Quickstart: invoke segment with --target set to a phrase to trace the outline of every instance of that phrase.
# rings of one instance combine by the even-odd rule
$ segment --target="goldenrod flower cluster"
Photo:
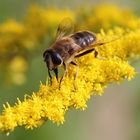
[[[137,48],[140,46],[140,34],[136,32],[131,32],[125,35],[125,39],[120,39],[113,42],[100,47],[98,45],[97,49],[101,58],[95,58],[93,53],[82,57],[76,60],[79,65],[79,71],[78,76],[76,80],[76,84],[77,88],[75,92],[73,85],[74,81],[72,77],[73,77],[75,70],[73,66],[70,66],[67,74],[62,83],[61,90],[58,89],[58,84],[54,78],[52,87],[47,84],[40,84],[39,91],[34,93],[31,97],[25,97],[24,101],[18,100],[15,106],[11,107],[8,103],[4,105],[4,109],[0,117],[0,130],[8,132],[13,131],[15,127],[20,126],[25,126],[25,128],[32,128],[40,126],[45,120],[50,120],[58,124],[63,124],[64,120],[64,116],[67,111],[71,108],[80,109],[84,110],[87,106],[86,104],[88,100],[93,95],[102,95],[105,87],[106,89],[107,84],[116,82],[119,83],[126,79],[130,80],[134,77],[135,73],[135,69],[131,66],[129,64],[126,60],[131,53],[136,54],[140,53],[140,49]],[[115,30],[110,30],[108,33],[102,32],[98,35],[100,39],[105,35],[109,40],[113,39],[116,32]],[[131,43],[133,45],[133,49],[128,51]]]
[[[102,4],[104,5],[99,5],[89,8],[90,7],[85,7],[84,10],[80,10],[79,14],[80,22],[81,23],[79,27],[76,28],[80,29],[85,28],[89,29],[93,31],[98,31],[102,28],[107,31],[109,29],[111,29],[117,26],[122,27],[125,29],[135,29],[139,27],[140,27],[140,19],[135,15],[128,9],[122,9],[114,5],[109,5]]]
[[[51,86],[50,85],[41,83],[38,91],[33,93],[30,97],[26,95],[23,101],[17,98],[17,102],[12,108],[9,103],[6,103],[2,112],[0,116],[0,130],[7,133],[14,130],[17,126],[24,126],[28,129],[33,129],[34,127],[38,127],[43,124],[46,120],[50,120],[55,123],[59,124],[63,124],[65,120],[64,116],[67,111],[72,108],[84,110],[87,106],[87,101],[94,95],[101,95],[104,91],[108,84],[113,83],[121,83],[124,79],[131,80],[135,75],[135,69],[129,64],[128,60],[135,56],[140,55],[140,29],[137,28],[139,24],[139,18],[135,18],[134,23],[138,23],[137,24],[136,28],[131,28],[130,29],[128,25],[127,28],[121,27],[115,27],[113,30],[109,25],[109,29],[102,30],[97,35],[97,40],[102,42],[106,42],[110,41],[111,42],[101,46],[96,46],[95,48],[98,52],[98,56],[96,59],[94,56],[94,52],[76,59],[75,60],[79,67],[78,76],[76,80],[76,91],[73,86],[74,80],[75,67],[70,65],[67,74],[62,82],[61,88],[59,91],[57,81],[53,77],[53,82]],[[40,9],[37,7],[32,7],[29,13],[30,16],[25,19],[25,21],[28,21],[28,28],[26,29],[19,25],[18,29],[15,32],[19,34],[24,30],[28,30],[30,34],[26,34],[27,40],[25,41],[35,43],[31,41],[37,42],[39,38],[45,36],[44,30],[49,30],[47,22],[52,25],[52,23],[56,24],[55,17],[52,17],[53,12]],[[22,65],[19,63],[19,59],[25,66],[24,60],[20,56],[16,56],[10,66],[12,71],[16,72],[16,69],[21,69]],[[124,16],[120,11],[118,16]],[[39,18],[40,22],[33,18],[35,17]],[[121,22],[121,17],[119,22],[118,18],[116,23]],[[56,9],[56,17],[58,16],[58,12]],[[68,13],[68,15],[73,16],[73,14]],[[90,18],[95,18],[92,14]],[[99,21],[103,23],[100,23],[104,25],[104,21]],[[63,12],[59,12],[60,15],[64,13]],[[35,16],[35,13],[38,13],[38,16]],[[92,25],[87,25],[92,28]],[[126,21],[122,21],[123,24]],[[114,13],[118,14],[116,13],[117,9]],[[98,15],[99,17],[102,13]],[[14,65],[17,63],[19,65]],[[127,22],[124,24],[127,25]],[[37,30],[35,27],[38,27]],[[35,28],[29,28],[33,27]]]

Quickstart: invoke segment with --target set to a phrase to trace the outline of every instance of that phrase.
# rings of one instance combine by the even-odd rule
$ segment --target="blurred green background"
[[[38,140],[101,140],[140,140],[140,134],[139,132],[140,128],[140,90],[139,86],[140,78],[140,60],[132,64],[138,72],[136,76],[133,80],[129,82],[125,81],[122,85],[109,85],[102,97],[96,96],[92,97],[88,103],[88,108],[84,112],[75,110],[68,111],[65,117],[66,121],[63,125],[59,126],[49,121],[39,128],[31,130],[26,130],[23,128],[16,128],[8,137],[4,134],[0,134],[0,140]],[[85,5],[95,5],[101,3],[110,3],[119,5],[121,7],[127,7],[131,9],[138,15],[140,15],[140,0],[85,0],[73,0],[69,1],[61,0],[60,1],[54,0],[7,0],[2,1],[0,1],[0,21],[2,22],[9,18],[13,18],[19,21],[23,19],[26,14],[26,10],[30,5],[35,3],[44,7],[50,7],[69,8],[71,9]],[[13,85],[7,85],[0,81],[0,108],[2,111],[2,104],[8,101],[11,104],[15,104],[17,96],[18,98],[23,99],[24,94],[30,94],[34,91],[38,91],[38,86],[41,81],[45,82],[46,80],[47,71],[45,66],[43,60],[41,53],[29,62],[29,68],[27,72],[27,80],[24,84],[19,86]]]

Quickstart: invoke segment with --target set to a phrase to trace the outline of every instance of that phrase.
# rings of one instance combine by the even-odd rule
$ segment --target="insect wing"
[[[73,32],[74,28],[74,25],[73,21],[69,18],[64,18],[60,23],[57,29],[56,38],[56,40],[58,40],[67,35],[68,35]]]

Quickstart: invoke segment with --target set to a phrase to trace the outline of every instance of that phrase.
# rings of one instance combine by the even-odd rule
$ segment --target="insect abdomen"
[[[72,37],[77,45],[78,45],[83,49],[89,46],[94,42],[96,41],[96,36],[90,32],[86,31],[80,31],[82,32],[78,32],[72,35],[71,34],[71,39]]]

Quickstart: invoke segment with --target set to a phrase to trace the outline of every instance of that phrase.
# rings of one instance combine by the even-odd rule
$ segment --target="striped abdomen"
[[[81,47],[83,49],[91,45],[92,44],[94,44],[92,43],[96,41],[96,37],[93,33],[86,31],[80,31],[82,32],[78,32],[72,35],[71,36],[72,39],[74,39],[75,43]]]

